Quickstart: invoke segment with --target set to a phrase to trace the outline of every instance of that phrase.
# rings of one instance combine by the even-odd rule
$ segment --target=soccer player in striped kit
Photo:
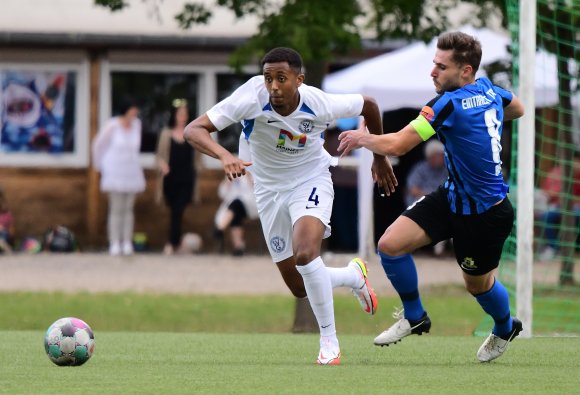
[[[495,324],[492,332],[477,352],[478,359],[485,363],[502,355],[510,341],[522,331],[522,323],[510,313],[508,292],[494,274],[499,262],[503,245],[513,226],[514,214],[512,206],[507,197],[508,187],[504,181],[501,169],[500,144],[503,122],[523,116],[523,105],[514,94],[494,85],[486,78],[474,79],[481,60],[482,47],[477,39],[461,32],[451,32],[439,36],[431,74],[438,96],[425,105],[416,119],[396,133],[380,135],[366,133],[364,126],[355,131],[345,131],[339,137],[339,150],[343,155],[356,148],[364,147],[377,154],[400,156],[435,135],[445,146],[445,159],[449,177],[439,189],[418,200],[391,224],[379,240],[378,247],[381,262],[387,276],[400,297],[403,305],[403,314],[396,314],[397,322],[374,339],[374,343],[381,346],[393,344],[412,334],[420,335],[430,330],[431,322],[422,304],[418,289],[417,271],[411,253],[420,247],[453,238],[457,262],[462,270],[466,289],[473,295],[484,311],[492,317]]]

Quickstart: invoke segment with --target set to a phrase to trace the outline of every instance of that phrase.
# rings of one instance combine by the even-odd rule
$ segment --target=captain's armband
[[[428,140],[432,136],[436,133],[432,126],[421,113],[416,119],[410,122],[410,123],[422,139],[424,141]]]

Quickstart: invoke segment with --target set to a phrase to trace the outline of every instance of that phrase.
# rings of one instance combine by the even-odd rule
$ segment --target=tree
[[[279,46],[288,46],[300,51],[306,65],[308,84],[319,87],[326,68],[326,63],[337,54],[342,54],[361,49],[362,33],[370,33],[379,41],[389,38],[399,38],[416,39],[427,41],[447,29],[450,25],[448,17],[461,1],[457,0],[376,0],[368,1],[346,0],[286,0],[282,1],[264,0],[215,0],[215,6],[226,8],[233,12],[236,18],[241,19],[249,15],[257,16],[259,21],[258,32],[251,37],[230,56],[230,65],[237,69],[263,56],[267,50]],[[212,10],[202,1],[191,2],[184,0],[183,10],[174,17],[180,28],[187,29],[197,24],[208,24],[213,15]],[[466,20],[477,25],[494,13],[498,13],[497,4],[504,4],[505,0],[470,0],[462,2],[475,4],[477,12],[466,15]],[[108,8],[112,11],[120,11],[129,6],[128,0],[94,0],[96,4]],[[143,0],[157,16],[161,0]],[[503,19],[503,9],[499,14]]]
[[[242,66],[262,57],[270,48],[281,46],[293,47],[302,55],[307,72],[306,79],[309,85],[320,87],[329,61],[337,54],[342,54],[361,49],[362,34],[371,32],[378,41],[388,38],[403,38],[427,41],[450,27],[449,17],[461,1],[457,0],[372,0],[368,1],[346,0],[215,0],[216,6],[227,8],[239,19],[249,15],[257,16],[259,21],[258,32],[250,38],[230,56],[230,65],[239,70]],[[175,18],[180,28],[187,29],[196,24],[208,24],[213,14],[204,2],[188,2],[184,1],[184,8]],[[477,11],[467,15],[464,21],[479,25],[494,13],[504,20],[505,0],[469,0],[462,3],[472,3]],[[297,300],[294,330],[298,332],[317,331],[317,326],[307,300]],[[113,11],[120,11],[129,5],[128,0],[95,0],[95,4],[106,7]],[[150,6],[155,16],[162,0],[141,0]],[[498,11],[497,4],[503,4],[504,8]]]

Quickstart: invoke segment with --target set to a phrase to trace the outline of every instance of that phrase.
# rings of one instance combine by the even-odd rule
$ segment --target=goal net
[[[533,221],[529,221],[534,240],[529,245],[531,260],[531,283],[527,284],[528,289],[533,289],[531,296],[533,335],[580,335],[580,106],[579,68],[580,64],[580,3],[576,0],[537,0],[535,15],[536,43],[535,60],[530,62],[521,58],[519,42],[523,24],[529,22],[521,19],[520,0],[507,0],[509,27],[512,36],[513,70],[513,84],[515,92],[522,92],[526,82],[519,80],[523,68],[534,68],[535,126],[534,156],[524,169],[518,158],[518,138],[522,138],[523,130],[518,131],[518,125],[514,122],[512,133],[509,182],[510,186],[510,198],[517,212],[516,190],[522,187],[522,172],[533,167],[533,193],[526,198],[533,199]],[[505,245],[500,268],[500,277],[509,289],[512,302],[522,295],[516,289],[518,271],[516,265],[517,248],[523,245],[517,241],[518,230],[517,225]],[[488,334],[492,325],[491,320],[486,318],[476,330],[477,334]],[[526,97],[519,96],[525,102]]]

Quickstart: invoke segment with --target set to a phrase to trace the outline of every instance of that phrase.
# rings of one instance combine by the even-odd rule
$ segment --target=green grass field
[[[10,293],[0,294],[0,330],[44,330],[59,317],[76,316],[88,322],[96,332],[107,331],[156,331],[179,332],[279,333],[287,333],[292,329],[295,303],[293,297],[276,295],[241,296],[175,295],[161,295],[126,293],[114,294]],[[471,296],[458,292],[459,288],[447,287],[446,291],[432,290],[425,303],[432,321],[445,321],[446,325],[436,325],[433,329],[436,335],[470,335],[483,316],[480,309]],[[392,321],[391,316],[394,307],[401,303],[394,298],[380,298],[378,314],[369,316],[362,312],[354,297],[345,294],[335,296],[335,308],[338,331],[347,334],[373,334]]]
[[[390,313],[395,299],[381,298],[378,316],[370,317],[363,314],[352,296],[338,295],[335,302],[337,323],[343,356],[341,366],[316,366],[314,362],[318,351],[318,335],[290,334],[294,309],[294,299],[284,296],[257,296],[229,297],[125,294],[75,295],[44,293],[24,293],[0,294],[0,394],[51,394],[74,393],[97,394],[438,394],[578,394],[578,367],[580,363],[580,338],[547,338],[517,339],[503,357],[491,363],[481,365],[474,356],[483,339],[470,335],[483,316],[470,296],[448,289],[430,291],[425,303],[434,325],[429,335],[408,338],[394,346],[381,348],[372,345],[373,338],[391,322]],[[77,316],[88,322],[95,332],[96,348],[93,358],[81,367],[58,367],[50,362],[44,351],[43,341],[44,331],[54,320],[64,316]]]
[[[372,345],[372,337],[367,335],[341,335],[342,366],[317,366],[313,363],[317,353],[318,337],[314,335],[270,334],[229,334],[145,332],[104,332],[96,334],[96,350],[93,358],[81,367],[57,367],[50,362],[43,351],[41,331],[1,331],[0,336],[0,392],[8,394],[57,394],[68,393],[101,394],[447,394],[578,394],[578,377],[574,374],[580,365],[579,340],[570,338],[542,338],[516,341],[502,358],[484,365],[476,361],[475,354],[482,338],[427,336],[409,338],[395,346],[380,348]]]

